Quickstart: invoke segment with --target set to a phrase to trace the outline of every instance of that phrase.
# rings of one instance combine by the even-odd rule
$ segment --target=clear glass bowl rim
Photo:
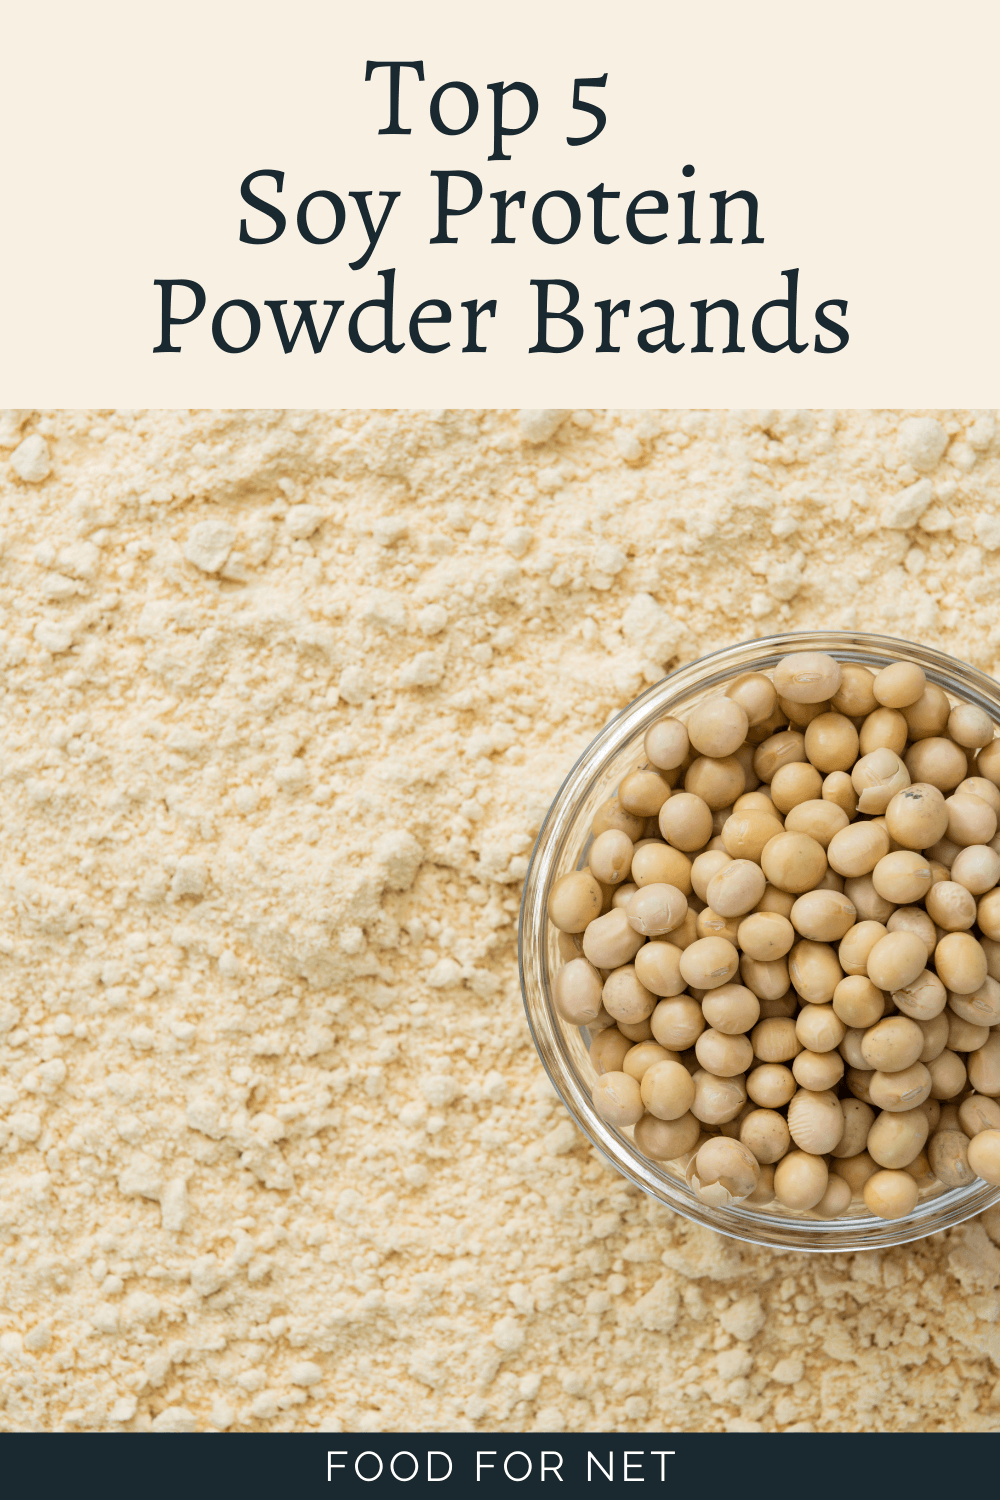
[[[980,1181],[921,1202],[907,1218],[886,1221],[869,1216],[828,1221],[734,1208],[716,1210],[702,1203],[684,1183],[666,1176],[625,1137],[607,1126],[599,1117],[569,1057],[551,1001],[546,902],[555,873],[575,866],[580,849],[568,847],[577,810],[596,786],[607,785],[610,765],[631,746],[638,755],[647,726],[693,695],[744,672],[772,669],[789,651],[814,650],[876,669],[901,659],[916,662],[942,689],[981,707],[1000,724],[1000,685],[981,670],[928,646],[880,634],[850,631],[812,630],[758,638],[713,652],[666,675],[625,707],[593,739],[564,779],[540,829],[524,884],[519,921],[519,971],[526,1016],[538,1054],[553,1085],[580,1130],[622,1176],[687,1219],[744,1242],[784,1249],[825,1253],[878,1249],[909,1242],[948,1229],[1000,1202],[1000,1190]],[[568,851],[572,861],[559,868]]]

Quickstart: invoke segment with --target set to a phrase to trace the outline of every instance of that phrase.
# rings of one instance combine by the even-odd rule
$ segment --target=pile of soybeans
[[[862,1210],[890,1220],[911,1214],[920,1196],[973,1183],[1000,1184],[1000,744],[992,719],[974,704],[953,702],[916,664],[902,659],[876,673],[813,651],[782,658],[772,674],[747,673],[695,707],[686,722],[664,717],[645,736],[645,757],[597,812],[587,866],[556,881],[547,906],[565,963],[556,973],[552,997],[564,1020],[589,1032],[595,1111],[654,1161],[670,1163],[709,1206],[768,1206],[829,1219]]]

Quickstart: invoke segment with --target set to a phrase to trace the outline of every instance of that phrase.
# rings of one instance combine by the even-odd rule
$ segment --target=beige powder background
[[[894,1252],[811,1258],[748,1248],[692,1226],[640,1195],[603,1166],[550,1091],[524,1024],[516,977],[516,907],[533,837],[565,770],[607,718],[661,670],[752,634],[816,626],[875,629],[929,642],[992,672],[1000,656],[1000,446],[993,412],[449,411],[56,411],[7,414],[0,429],[2,724],[0,759],[0,1425],[4,1430],[369,1429],[1000,1430],[1000,1213]]]

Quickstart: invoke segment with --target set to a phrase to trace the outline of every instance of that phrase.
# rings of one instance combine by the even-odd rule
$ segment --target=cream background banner
[[[286,5],[176,2],[169,11],[103,0],[28,6],[8,17],[3,111],[7,158],[0,395],[5,404],[71,406],[746,406],[868,406],[996,405],[996,198],[987,191],[994,170],[996,105],[992,76],[1000,12],[985,3],[731,3],[544,6],[513,0],[502,9],[446,3],[360,7],[291,0]],[[567,278],[579,288],[585,336],[570,355],[534,354],[534,278]],[[282,352],[265,300],[317,299],[344,300],[323,354]],[[800,268],[801,328],[811,347],[800,355],[761,353],[749,335],[755,309],[784,293],[782,270]],[[350,311],[383,291],[377,271],[395,267],[399,355],[357,353],[346,337]],[[269,227],[240,200],[240,182],[256,169],[283,170],[287,231],[271,246],[240,244],[239,221]],[[506,143],[512,160],[490,162],[492,81],[527,81],[541,101],[536,125]],[[192,278],[206,289],[207,311],[180,334],[181,354],[158,354],[159,300],[154,278]],[[454,222],[458,245],[435,245],[435,170],[474,172],[484,187],[479,208]],[[763,245],[712,245],[713,191],[747,189],[758,197]],[[296,205],[318,189],[338,193],[348,209],[344,232],[328,246],[308,245],[295,230]],[[554,188],[574,194],[584,215],[572,242],[546,246],[530,230],[530,206]],[[436,133],[427,115],[433,91],[453,79],[468,82],[481,102],[476,125],[458,137]],[[261,311],[262,335],[245,355],[223,353],[210,339],[213,311],[237,297]],[[438,296],[452,306],[452,348],[434,356],[414,351],[405,324],[417,303]],[[402,120],[412,135],[379,136],[387,115],[387,72],[363,82],[367,59],[422,59],[426,81],[403,75]],[[724,313],[711,314],[715,352],[692,358],[696,299],[736,302],[745,354],[722,354]],[[349,270],[365,244],[351,191],[399,192],[372,260]],[[665,242],[642,246],[625,233],[626,205],[647,188],[666,193]],[[812,308],[826,299],[846,299],[850,344],[834,357],[814,353]],[[635,335],[658,319],[637,309],[655,297],[675,305],[681,354],[642,354]],[[607,88],[584,94],[607,110],[608,126],[591,145],[566,145],[591,122],[570,109],[574,79],[608,72]],[[464,301],[497,299],[497,316],[480,323],[488,353],[464,355]],[[517,244],[494,246],[494,192],[525,190],[527,210],[510,210]],[[607,206],[615,244],[595,244],[587,193],[600,182],[622,197]],[[628,299],[632,317],[613,321],[620,354],[599,354],[599,299]],[[680,246],[681,192],[695,189],[700,245]],[[443,105],[445,119],[460,123],[465,104],[454,90]],[[234,310],[225,325],[231,342],[242,342],[245,314]]]

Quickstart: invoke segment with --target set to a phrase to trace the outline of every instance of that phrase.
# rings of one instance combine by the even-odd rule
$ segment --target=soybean
[[[662,717],[645,733],[644,755],[594,815],[587,864],[553,882],[547,904],[562,965],[552,979],[552,1004],[563,1022],[589,1031],[595,1114],[615,1129],[633,1129],[637,1150],[686,1176],[704,1202],[840,1216],[860,1193],[870,1213],[905,1218],[925,1189],[1000,1181],[1000,747],[992,719],[976,705],[951,702],[914,661],[889,662],[879,673],[808,651],[782,659],[773,676],[750,672],[701,700],[686,718]]]

